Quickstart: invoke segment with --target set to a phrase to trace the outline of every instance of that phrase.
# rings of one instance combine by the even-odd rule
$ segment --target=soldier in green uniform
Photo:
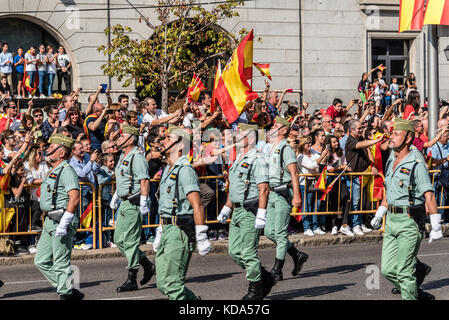
[[[295,153],[286,140],[289,134],[291,123],[281,117],[277,116],[274,124],[269,132],[270,142],[268,149],[267,159],[269,170],[269,178],[270,192],[267,210],[267,219],[264,234],[271,240],[276,243],[276,252],[275,263],[271,272],[282,280],[283,276],[282,271],[285,260],[286,252],[292,257],[294,264],[292,275],[295,276],[299,273],[303,265],[308,260],[308,255],[297,250],[291,242],[289,242],[287,229],[291,215],[292,207],[301,208],[301,201],[297,166]]]
[[[129,125],[124,125],[122,129],[122,133],[118,139],[118,146],[123,152],[115,169],[116,183],[116,190],[111,201],[110,205],[112,209],[117,209],[119,198],[121,202],[117,217],[116,226],[114,236],[114,242],[127,260],[128,278],[124,284],[116,289],[117,292],[123,292],[137,290],[138,288],[136,280],[139,264],[143,266],[144,272],[143,278],[139,283],[143,285],[150,281],[151,277],[155,274],[155,266],[149,261],[145,255],[139,248],[142,226],[142,215],[146,215],[149,211],[148,203],[149,183],[150,179],[148,169],[148,164],[145,159],[144,155],[137,147],[139,133],[139,129]]]
[[[38,244],[34,264],[57,290],[61,300],[81,300],[85,295],[73,287],[71,276],[72,272],[70,262],[73,239],[80,219],[76,214],[80,198],[78,176],[67,160],[71,154],[71,150],[74,140],[61,134],[53,134],[49,140],[50,146],[47,152],[46,161],[53,168],[42,181],[41,188],[40,206],[45,215],[44,227]]]
[[[185,279],[191,256],[196,246],[199,254],[203,256],[210,252],[211,246],[207,234],[208,228],[205,222],[204,210],[200,198],[200,190],[198,176],[185,155],[190,151],[191,136],[184,130],[175,126],[171,126],[166,137],[161,143],[165,146],[168,163],[162,174],[160,185],[159,210],[161,220],[153,246],[156,252],[157,286],[162,293],[169,296],[169,300],[198,300],[197,296],[185,286]]]
[[[217,219],[224,224],[233,210],[233,215],[229,229],[229,253],[233,260],[246,271],[246,277],[249,282],[248,293],[241,299],[246,300],[260,300],[267,296],[278,279],[261,265],[257,252],[260,234],[266,223],[266,210],[270,191],[269,187],[268,166],[262,155],[255,147],[257,140],[257,125],[239,124],[239,134],[237,138],[243,142],[237,145],[241,151],[229,170],[229,192],[226,204]]]
[[[382,264],[381,271],[384,276],[394,284],[396,288],[400,288],[402,299],[407,300],[422,299],[426,297],[425,293],[418,289],[415,270],[416,257],[423,235],[427,211],[430,217],[432,227],[429,243],[442,237],[441,224],[441,215],[437,213],[437,206],[428,170],[421,156],[409,150],[414,138],[414,126],[412,121],[401,119],[395,119],[393,131],[390,138],[389,148],[393,150],[387,162],[387,174],[385,178],[386,194],[371,223],[374,228],[379,228],[383,217],[387,212],[385,232],[382,250]]]

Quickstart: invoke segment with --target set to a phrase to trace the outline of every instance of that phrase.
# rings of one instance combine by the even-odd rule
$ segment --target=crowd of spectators
[[[287,89],[282,92],[271,91],[267,80],[265,89],[258,99],[247,103],[245,109],[234,123],[228,123],[219,106],[210,113],[211,95],[203,90],[197,102],[187,103],[183,100],[170,99],[168,113],[161,110],[153,97],[140,101],[121,94],[115,103],[106,90],[107,105],[100,104],[99,96],[103,88],[99,86],[96,93],[89,96],[86,108],[80,108],[79,90],[62,97],[57,105],[49,105],[43,109],[35,108],[31,99],[26,111],[19,114],[15,99],[8,98],[1,108],[0,131],[0,152],[2,175],[11,174],[4,207],[17,209],[16,216],[9,226],[9,231],[40,231],[42,227],[38,187],[26,188],[27,184],[39,185],[50,169],[44,161],[49,139],[54,132],[62,133],[75,139],[70,164],[76,171],[81,181],[90,183],[81,187],[80,216],[89,206],[93,193],[91,185],[98,191],[101,185],[101,214],[103,226],[115,227],[115,217],[108,205],[115,188],[109,183],[115,179],[114,168],[120,154],[116,141],[123,124],[129,124],[140,128],[138,147],[144,152],[149,165],[150,177],[159,180],[166,161],[160,142],[165,138],[167,125],[176,125],[194,133],[194,137],[190,159],[199,176],[224,176],[224,179],[200,179],[201,199],[209,220],[214,220],[225,201],[228,184],[226,180],[228,170],[236,156],[230,135],[239,122],[257,123],[260,129],[270,129],[276,116],[280,115],[292,123],[287,140],[296,153],[299,174],[315,174],[315,176],[299,177],[302,202],[301,212],[327,212],[342,211],[339,215],[302,215],[301,219],[292,217],[289,227],[289,233],[304,232],[305,236],[313,237],[327,233],[362,236],[369,231],[370,214],[349,214],[350,211],[372,210],[372,204],[368,202],[363,180],[343,175],[338,184],[327,196],[327,200],[320,201],[323,193],[317,186],[318,175],[325,169],[330,173],[353,172],[370,172],[376,176],[383,172],[389,155],[388,138],[395,117],[414,120],[416,137],[414,144],[427,163],[431,163],[434,169],[449,170],[449,113],[447,104],[442,100],[437,135],[432,141],[428,139],[427,104],[421,104],[415,80],[411,77],[414,87],[408,85],[405,93],[397,92],[394,79],[389,87],[378,72],[372,84],[367,78],[374,70],[363,75],[361,85],[367,100],[351,99],[346,105],[336,97],[331,105],[311,112],[307,101],[300,105],[283,100]],[[150,182],[151,212],[143,220],[144,225],[158,224],[157,204],[158,182]],[[16,236],[14,239],[19,253],[34,252],[38,236]],[[445,186],[449,184],[449,175],[439,174],[434,181],[439,205],[445,205]],[[75,249],[89,249],[93,246],[91,233],[77,233]],[[210,239],[227,239],[227,226],[217,223],[210,226]],[[142,243],[152,243],[156,232],[152,227],[142,230]],[[112,247],[112,231],[104,232],[103,246]],[[333,180],[335,176],[328,176],[327,183]],[[263,152],[263,142],[257,146]],[[40,53],[44,54],[45,47],[40,47]],[[218,136],[210,132],[220,132]]]
[[[64,47],[60,45],[57,50],[51,45],[46,45],[42,44],[37,48],[33,45],[25,52],[24,47],[18,47],[14,54],[10,52],[8,43],[0,43],[0,74],[1,78],[0,93],[0,102],[14,98],[18,99],[35,97],[42,98],[57,98],[53,89],[56,76],[57,79],[57,94],[63,94],[62,85],[64,81],[65,87],[65,93],[71,93],[71,82],[70,78],[71,62],[70,58],[65,51]],[[29,90],[27,90],[25,83],[26,78],[29,78],[28,86]],[[31,89],[36,89],[34,93]],[[13,74],[15,79],[13,83]]]

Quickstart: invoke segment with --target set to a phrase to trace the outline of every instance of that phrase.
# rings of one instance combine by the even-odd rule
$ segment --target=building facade
[[[386,66],[385,75],[387,82],[395,75],[401,81],[411,72],[415,72],[419,91],[425,96],[427,92],[427,49],[426,45],[427,33],[426,27],[420,32],[398,33],[399,13],[399,0],[256,0],[247,2],[238,11],[240,16],[221,22],[220,27],[229,32],[236,32],[242,28],[253,29],[255,34],[254,51],[254,62],[270,63],[272,77],[271,88],[278,90],[289,88],[295,90],[284,99],[298,102],[307,101],[313,107],[328,107],[335,96],[347,103],[350,99],[358,98],[357,87],[362,73],[381,63]],[[139,18],[143,15],[156,22],[154,9],[138,7],[155,5],[155,0],[130,0],[135,9],[125,0],[97,0],[93,2],[82,0],[48,0],[44,1],[0,0],[0,41],[10,43],[10,51],[15,51],[17,46],[22,45],[26,51],[31,44],[37,46],[41,43],[63,44],[72,61],[72,88],[82,88],[81,102],[87,101],[87,96],[103,83],[109,84],[113,98],[124,92],[134,98],[135,88],[124,88],[116,79],[105,76],[99,67],[108,61],[108,57],[97,51],[98,45],[107,44],[108,39],[104,32],[107,27],[120,23],[134,29],[130,36],[139,39],[151,37],[151,30]],[[449,64],[443,51],[449,44],[449,28],[440,26],[439,30],[440,40],[439,56],[440,66],[440,98],[449,98]],[[264,89],[264,78],[254,69],[253,87],[257,92]]]

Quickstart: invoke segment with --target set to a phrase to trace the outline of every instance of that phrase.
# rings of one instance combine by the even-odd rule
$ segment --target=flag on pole
[[[253,63],[254,66],[261,72],[262,76],[266,76],[270,79],[268,80],[272,80],[269,68],[270,66],[270,64],[265,64]]]
[[[449,25],[449,0],[428,0],[425,15],[423,24],[427,25],[431,24],[436,25]]]
[[[383,72],[386,68],[385,65],[384,67],[382,63],[378,68],[379,70]]]
[[[242,112],[247,102],[258,98],[258,94],[253,91],[248,81],[252,76],[253,50],[253,29],[242,41],[235,50],[229,62],[225,67],[219,80],[216,90],[216,97],[222,109],[224,115],[229,123],[233,123],[239,116]]]
[[[192,80],[189,86],[188,85],[187,97],[189,102],[198,101],[199,97],[201,91],[205,89],[205,87],[200,78],[194,73]]]
[[[93,209],[93,205],[92,201],[91,201],[83,213],[80,219],[81,225],[85,227],[85,228],[89,228],[91,225]]]
[[[425,0],[400,0],[399,25],[399,32],[411,30],[421,30],[422,28],[424,17],[424,10]],[[438,2],[442,0],[435,0]],[[429,1],[432,2],[432,0]]]
[[[34,95],[38,87],[39,78],[36,74],[34,80],[34,81],[32,84],[31,81],[29,73],[28,75],[25,69],[22,83],[23,81],[23,86],[27,92],[31,95]]]
[[[428,155],[428,164],[427,162],[428,166],[429,171],[432,167],[432,152],[430,151]]]
[[[316,184],[315,183],[315,187],[323,192],[327,191],[326,190],[326,186],[327,172],[326,167],[322,172]]]
[[[220,60],[218,60],[216,73],[214,82],[214,86],[212,96],[210,109],[210,113],[212,113],[215,111],[216,101],[216,89],[218,86],[219,81],[222,73],[221,69],[221,65]]]

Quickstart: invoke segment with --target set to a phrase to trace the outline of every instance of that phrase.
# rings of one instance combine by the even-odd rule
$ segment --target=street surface
[[[286,300],[347,300],[354,299],[365,300],[400,299],[399,295],[390,294],[392,286],[382,275],[376,276],[376,266],[380,267],[381,253],[381,244],[357,244],[300,248],[310,256],[299,276],[291,277],[292,261],[288,256],[284,268],[284,279],[275,286],[267,299]],[[192,258],[185,284],[204,300],[214,299],[219,300],[239,300],[247,291],[247,282],[241,269],[226,254],[213,254],[203,257],[195,254]],[[129,300],[143,300],[166,299],[155,286],[155,278],[137,291],[119,294],[114,290],[125,281],[127,276],[125,257],[110,259],[78,261],[73,261],[80,271],[80,289],[86,295],[85,299]],[[46,299],[58,299],[56,292],[33,265],[0,266],[0,279],[6,283],[0,290],[0,299],[29,300]],[[432,271],[425,280],[423,288],[436,296],[438,300],[449,299],[449,274],[448,270],[449,246],[449,237],[429,244],[426,238],[422,243],[418,258],[432,267]],[[274,258],[274,249],[259,250],[262,264],[271,269]],[[138,282],[142,278],[143,272],[140,268],[138,275]],[[154,262],[154,256],[150,256],[150,260]]]

